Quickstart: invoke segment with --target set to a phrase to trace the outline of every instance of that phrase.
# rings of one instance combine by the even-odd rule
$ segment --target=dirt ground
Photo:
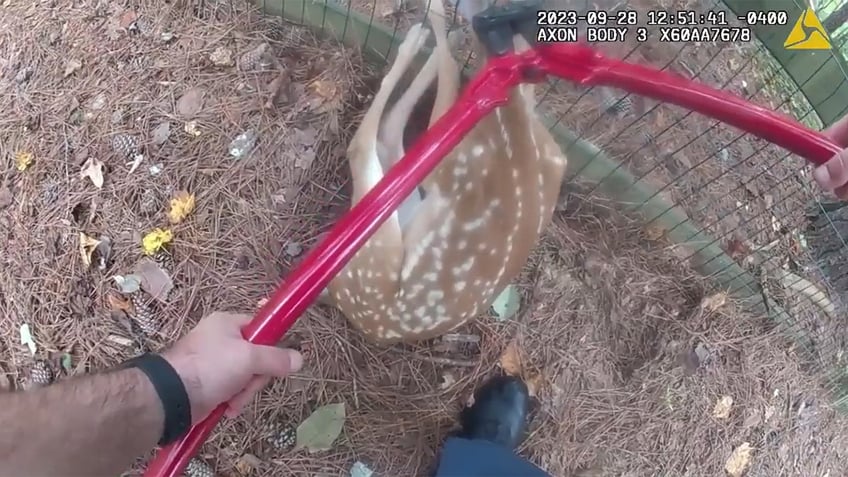
[[[146,348],[167,346],[213,309],[254,310],[345,204],[345,148],[381,72],[364,65],[357,52],[317,38],[304,28],[265,18],[241,2],[139,2],[133,11],[116,2],[56,0],[36,4],[11,0],[0,6],[0,81],[2,88],[0,207],[0,387],[24,391],[32,385],[34,369],[47,365],[59,379],[112,366]],[[836,475],[847,466],[844,418],[831,409],[814,373],[803,366],[795,348],[765,317],[747,315],[725,301],[649,231],[609,208],[593,189],[576,183],[518,282],[524,300],[519,315],[504,323],[486,315],[443,340],[387,349],[370,346],[333,310],[313,306],[284,341],[307,354],[303,372],[262,392],[242,417],[222,424],[197,457],[220,475],[348,475],[354,462],[363,462],[378,475],[427,475],[462,405],[485,376],[500,373],[504,355],[515,350],[536,392],[530,436],[520,451],[555,476],[720,476],[731,453],[746,442],[752,449],[747,476]],[[637,101],[621,118],[605,113],[604,93],[559,85],[541,95],[541,105],[663,190],[728,247],[741,242],[747,250],[778,240],[779,259],[804,261],[792,254],[807,197],[799,158],[782,159],[779,151],[728,128],[667,106]],[[756,84],[766,82],[748,47],[656,45],[637,48],[628,59],[699,73],[707,83],[721,85],[775,107],[786,99]],[[144,301],[127,307],[112,276],[129,274],[142,256],[141,237],[159,226],[173,231],[170,258],[157,261],[175,283],[168,299],[150,305],[157,332],[146,334],[137,326]],[[331,450],[313,454],[274,444],[274,438],[298,425],[320,405],[342,402],[347,406],[344,429]],[[106,267],[84,266],[79,233],[111,243]],[[181,190],[196,195],[196,208],[181,224],[167,225],[168,201]],[[239,159],[229,153],[231,140],[252,129],[257,136],[255,149]],[[394,1],[376,5],[379,21],[406,26],[421,10],[385,17]],[[115,148],[115,137],[133,137],[144,160],[131,172],[133,156]],[[79,174],[92,158],[105,164],[102,189]],[[19,338],[26,323],[38,348],[34,358]],[[21,151],[32,153],[32,163],[21,171],[16,168]],[[728,412],[715,412],[716,403],[732,397]],[[610,54],[629,55],[621,44]],[[361,1],[352,6],[370,15]]]

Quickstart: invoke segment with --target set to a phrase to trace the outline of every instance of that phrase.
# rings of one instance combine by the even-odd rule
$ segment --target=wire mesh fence
[[[538,89],[538,109],[551,120],[552,127],[562,127],[573,132],[572,142],[584,140],[598,146],[596,155],[570,167],[569,175],[585,201],[609,199],[609,181],[618,187],[615,197],[636,197],[629,192],[640,190],[641,203],[619,204],[641,215],[647,237],[671,251],[680,265],[707,271],[723,291],[746,301],[756,311],[770,315],[818,371],[823,371],[837,399],[844,398],[842,375],[848,370],[848,328],[842,323],[848,303],[848,257],[845,236],[848,232],[848,210],[842,202],[826,199],[814,183],[807,162],[763,140],[687,110],[607,88],[585,88],[554,79]],[[602,0],[559,2],[562,8],[612,10],[629,9],[639,12],[640,26],[649,29],[649,41],[641,42],[631,35],[625,42],[593,45],[608,55],[670,71],[734,93],[750,101],[784,113],[817,130],[825,126],[816,111],[820,105],[841,100],[848,74],[842,67],[848,36],[839,38],[802,80],[789,74],[764,45],[775,38],[760,38],[748,43],[726,44],[705,42],[671,43],[658,41],[657,27],[646,24],[647,12],[658,8],[726,12],[732,26],[742,26],[723,1]],[[333,30],[341,39],[354,35],[357,42],[387,63],[408,27],[426,15],[421,3],[396,0],[343,0],[326,9],[330,1],[281,1],[271,8],[292,21],[313,25],[319,31]],[[810,82],[820,81],[823,70],[833,71],[834,64],[842,74],[827,81],[827,91],[820,91],[814,103],[804,93]],[[481,64],[465,44],[460,53],[468,72]],[[615,165],[600,173],[586,174],[601,157]],[[800,50],[781,57],[783,63],[811,52]],[[818,9],[834,10],[839,0],[818,4]],[[467,29],[454,14],[452,28]],[[837,117],[848,113],[846,102]],[[770,35],[786,35],[785,28]],[[629,185],[620,189],[622,176]]]
[[[846,330],[840,319],[848,293],[843,262],[845,255],[845,213],[840,204],[826,200],[811,182],[810,170],[805,161],[757,138],[690,111],[607,88],[584,88],[552,79],[546,87],[539,89],[538,108],[558,125],[562,125],[598,146],[598,151],[612,158],[617,165],[583,191],[590,201],[608,179],[622,173],[633,175],[633,188],[643,184],[652,191],[644,201],[660,200],[666,208],[645,218],[645,228],[657,242],[674,235],[674,248],[681,263],[701,258],[701,267],[711,270],[730,295],[754,296],[765,301],[766,308],[778,298],[791,319],[782,323],[823,365],[845,367]],[[815,107],[804,95],[804,89],[830,62],[837,62],[846,40],[835,46],[802,83],[792,79],[759,39],[746,44],[693,43],[667,43],[658,41],[657,28],[646,23],[647,12],[657,8],[726,12],[731,25],[743,26],[721,0],[702,2],[644,0],[610,1],[562,2],[559,6],[585,12],[594,9],[613,11],[625,9],[639,11],[640,25],[649,29],[651,41],[639,42],[633,35],[624,42],[594,44],[606,54],[690,77],[791,116],[816,129],[823,127]],[[416,3],[391,0],[353,0],[337,4],[346,17],[340,29],[343,38],[356,28],[351,18],[366,22],[362,44],[369,45],[379,24],[393,36],[382,56],[388,59],[407,27],[426,13]],[[314,2],[281,2],[284,16],[315,23]],[[699,226],[695,230],[683,232],[684,222],[671,223],[665,218],[680,208]],[[832,82],[822,101],[833,101],[848,79],[846,71]],[[334,21],[327,9],[321,9],[317,29],[324,30]],[[463,59],[468,70],[478,66],[480,61],[465,49]],[[579,182],[592,160],[568,172]],[[705,251],[718,245],[722,253],[704,256]],[[811,53],[800,50],[788,55],[788,59]],[[463,28],[455,14],[452,28]],[[770,35],[786,34],[781,30]]]

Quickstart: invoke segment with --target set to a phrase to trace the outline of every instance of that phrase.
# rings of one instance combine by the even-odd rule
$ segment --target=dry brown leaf
[[[66,62],[63,77],[67,77],[79,70],[82,66],[82,62],[75,59],[71,59]]]
[[[79,243],[81,257],[85,266],[90,267],[92,260],[92,256],[97,247],[101,242],[81,232],[79,234],[80,245]]]
[[[190,88],[183,94],[177,102],[176,107],[177,113],[187,119],[194,117],[201,109],[203,105],[204,91],[200,88]]]
[[[746,256],[749,252],[748,248],[742,239],[734,237],[727,241],[726,245],[725,250],[731,257],[735,259],[740,258]]]
[[[165,143],[168,139],[170,135],[170,122],[165,121],[154,128],[151,135],[152,141],[155,145],[159,146]]]
[[[11,191],[8,186],[4,184],[0,184],[0,209],[5,208],[12,204],[13,200],[13,195]]]
[[[210,60],[214,65],[224,67],[233,66],[234,63],[231,49],[222,46],[218,46],[210,55]]]
[[[138,15],[137,13],[131,10],[127,10],[119,18],[119,23],[120,27],[126,29],[132,26],[132,24],[136,22]]]
[[[517,339],[513,339],[507,346],[499,358],[499,364],[506,374],[516,376],[521,374],[522,368],[522,364],[521,351],[518,344]]]
[[[732,477],[741,477],[749,465],[752,449],[748,442],[744,442],[734,450],[726,462],[725,469]]]
[[[332,81],[328,80],[315,80],[310,86],[314,93],[315,93],[323,99],[328,100],[335,98],[338,92],[338,87],[336,83]]]
[[[262,463],[261,459],[250,453],[240,456],[235,465],[238,472],[243,475],[248,475],[251,471],[253,469],[260,467]]]
[[[119,296],[114,293],[110,293],[106,296],[109,304],[110,310],[117,311],[123,311],[131,314],[133,311],[133,307],[132,303],[130,299],[122,296]]]
[[[83,178],[88,177],[98,189],[102,188],[104,181],[103,170],[104,164],[95,158],[91,157],[85,163],[82,167],[80,173],[80,177]]]
[[[263,107],[268,109],[273,108],[275,103],[279,100],[286,102],[291,101],[291,77],[288,71],[283,70],[268,86],[268,98]]]
[[[730,414],[733,402],[733,397],[725,395],[720,398],[716,403],[713,410],[713,417],[720,419],[727,419]]]
[[[702,309],[713,312],[724,306],[726,304],[728,296],[726,292],[718,292],[704,299],[701,304]]]
[[[660,225],[654,222],[645,227],[644,231],[647,238],[652,241],[656,241],[661,239],[665,233],[665,231]]]
[[[125,337],[113,334],[108,336],[107,340],[116,344],[123,347],[131,347],[135,345],[134,341]]]
[[[148,293],[155,299],[161,302],[166,302],[168,295],[173,288],[173,283],[169,274],[158,265],[154,260],[144,257],[136,263],[133,273],[141,279],[141,289]]]
[[[528,390],[529,395],[532,397],[538,397],[539,393],[544,385],[544,379],[541,373],[537,373],[526,379],[526,383]]]
[[[441,382],[438,387],[443,390],[448,389],[456,383],[456,378],[453,373],[448,371],[444,373],[441,377]]]
[[[185,191],[179,191],[170,202],[170,209],[168,213],[168,217],[171,224],[177,224],[183,221],[195,208],[195,196]]]

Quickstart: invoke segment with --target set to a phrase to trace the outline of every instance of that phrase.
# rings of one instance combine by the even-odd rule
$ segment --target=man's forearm
[[[129,467],[134,459],[153,448],[161,436],[164,425],[164,411],[154,388],[143,372],[137,369],[128,369],[59,382],[46,388],[24,393],[0,394],[0,476],[114,476]]]

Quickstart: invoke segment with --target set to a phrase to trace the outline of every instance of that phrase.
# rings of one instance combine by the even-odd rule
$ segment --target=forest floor
[[[5,1],[0,9],[0,100],[7,119],[0,121],[0,240],[0,389],[26,391],[35,385],[33,370],[50,369],[54,381],[112,366],[146,349],[159,349],[173,342],[212,310],[254,311],[346,204],[345,148],[381,76],[355,51],[315,36],[306,28],[265,17],[244,2],[138,2],[132,11],[117,2],[56,0],[45,2]],[[687,265],[680,252],[648,228],[621,214],[588,185],[576,181],[515,286],[523,296],[519,313],[504,322],[487,313],[449,336],[421,344],[380,348],[367,344],[336,311],[315,306],[298,322],[284,342],[306,354],[304,370],[265,389],[239,418],[222,422],[197,458],[221,475],[348,475],[357,461],[380,475],[426,475],[464,402],[487,376],[505,372],[524,375],[535,393],[530,435],[519,451],[555,476],[721,476],[733,453],[749,448],[745,476],[837,475],[848,463],[844,418],[831,408],[816,375],[804,366],[796,347],[765,317],[746,314]],[[619,93],[560,85],[540,89],[541,109],[597,144],[701,223],[738,259],[767,243],[778,260],[796,260],[808,193],[802,162],[758,140],[675,107],[635,99],[620,115],[608,113]],[[649,44],[605,46],[608,53],[678,71],[796,115],[749,46]],[[282,441],[311,414],[329,404],[344,404],[344,424],[330,449],[312,454]],[[424,15],[421,8],[387,16],[395,2],[378,0],[374,18],[400,31]],[[159,228],[172,231],[167,255],[152,262],[142,256],[142,237]],[[193,210],[175,225],[168,220],[171,199],[193,199]],[[132,275],[143,277],[140,300],[127,300]],[[247,135],[248,152],[233,151],[234,139]],[[20,340],[24,324],[32,338],[34,353]],[[372,6],[353,0],[355,9],[370,16]],[[144,310],[151,333],[139,328]],[[144,458],[127,475],[139,474]]]

